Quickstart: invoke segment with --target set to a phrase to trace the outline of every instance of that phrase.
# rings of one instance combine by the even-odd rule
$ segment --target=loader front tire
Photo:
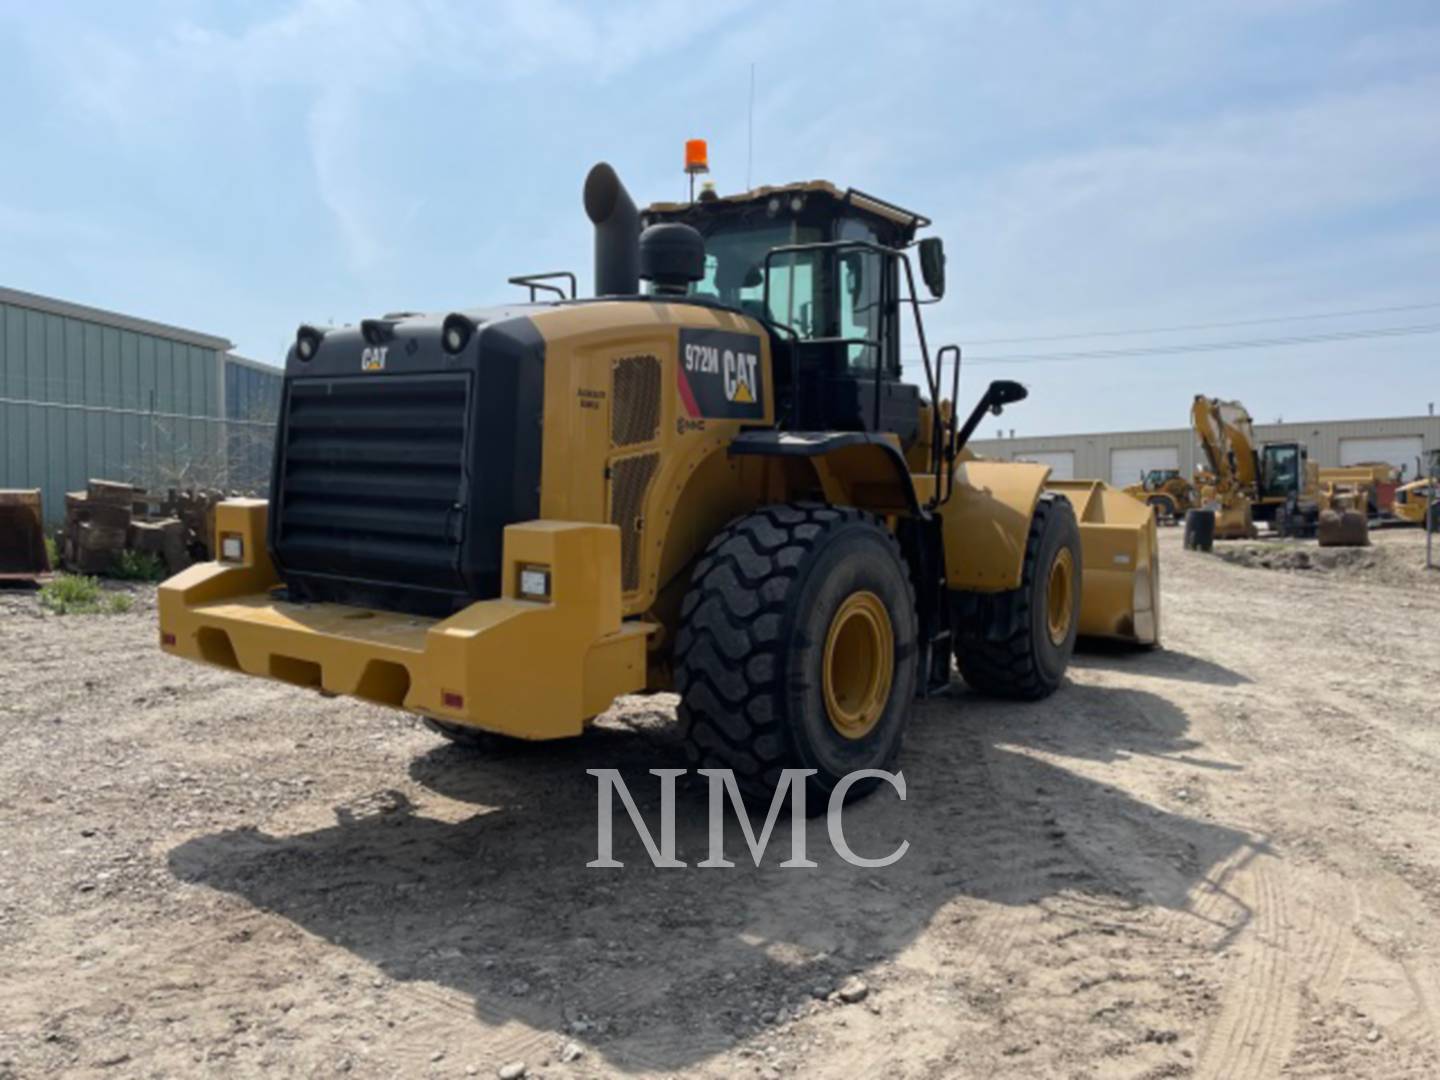
[[[1176,516],[1176,508],[1173,500],[1169,496],[1160,495],[1148,497],[1147,503],[1151,508],[1158,524],[1175,521]]]
[[[732,770],[743,794],[768,800],[786,768],[818,770],[807,782],[807,810],[818,813],[844,775],[860,769],[893,770],[915,691],[918,661],[915,603],[909,573],[895,538],[872,517],[858,510],[811,503],[770,506],[734,521],[711,540],[693,571],[675,647],[675,685],[682,698],[678,711],[692,765]],[[848,789],[852,798],[872,789],[879,780],[869,777]]]
[[[1059,687],[1075,646],[1081,595],[1081,555],[1080,534],[1072,506],[1064,496],[1046,492],[1039,497],[1029,528],[1020,587],[1003,593],[964,595],[965,603],[957,618],[955,648],[957,665],[965,682],[975,691],[991,696],[1023,700],[1039,700]]]

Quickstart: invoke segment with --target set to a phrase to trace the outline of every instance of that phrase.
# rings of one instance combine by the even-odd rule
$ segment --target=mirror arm
[[[957,455],[964,447],[991,407],[991,402],[987,392],[974,407],[957,434],[955,440],[953,452]]]

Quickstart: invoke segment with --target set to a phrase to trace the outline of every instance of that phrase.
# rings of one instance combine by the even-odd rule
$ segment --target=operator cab
[[[1142,481],[1143,488],[1147,491],[1157,491],[1163,488],[1165,484],[1174,479],[1178,478],[1180,474],[1178,469],[1170,468],[1153,469],[1144,474]]]
[[[1294,442],[1264,444],[1261,454],[1259,492],[1261,499],[1298,497],[1302,492],[1306,467],[1306,447]]]
[[[655,203],[643,212],[641,225],[678,221],[696,228],[705,240],[704,276],[690,286],[690,293],[751,315],[771,329],[779,423],[788,429],[895,432],[907,447],[919,433],[920,389],[902,380],[900,306],[916,299],[904,250],[930,219],[864,193],[817,181],[754,189],[739,195],[718,197],[707,191],[694,203]],[[921,240],[922,274],[936,300],[943,294],[943,253],[938,239]]]

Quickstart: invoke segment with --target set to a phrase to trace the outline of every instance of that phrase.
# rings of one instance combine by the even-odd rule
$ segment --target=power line
[[[1142,334],[1230,328],[1286,322],[1342,318],[1440,308],[1440,302],[1300,315],[1276,316],[1246,320],[1187,324],[1127,330],[1110,330],[1037,336],[974,340],[969,345],[1009,344],[1073,340],[1087,338],[1129,336]]]
[[[1095,359],[1116,359],[1248,349],[1283,347],[1307,344],[1440,333],[1440,324],[1421,324],[1407,327],[1387,327],[1283,337],[1146,346],[1118,349],[1026,354],[966,355],[965,365],[1021,364],[1045,362],[1064,362]],[[906,350],[904,360],[910,363],[920,362],[921,356],[912,347]]]
[[[1116,349],[1052,353],[985,355],[965,358],[966,365],[1016,364],[1159,356],[1258,348],[1271,348],[1331,342],[1440,333],[1440,324],[1421,324],[1412,326],[1380,328],[1283,337],[1200,343],[1187,343]]]

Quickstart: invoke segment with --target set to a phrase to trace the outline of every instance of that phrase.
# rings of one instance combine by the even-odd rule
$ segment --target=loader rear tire
[[[893,769],[915,692],[918,664],[916,607],[909,573],[895,538],[871,516],[858,510],[813,503],[770,506],[734,521],[711,540],[693,571],[675,647],[675,685],[682,698],[678,713],[692,765],[733,770],[739,789],[750,798],[768,799],[781,782],[783,769],[816,769],[807,782],[807,811],[818,813],[844,775],[860,769]],[[852,785],[847,796],[861,796],[879,782],[872,777]]]
[[[959,618],[955,640],[956,663],[965,682],[973,689],[988,696],[1036,701],[1054,692],[1062,682],[1077,636],[1081,591],[1081,538],[1072,505],[1064,496],[1048,492],[1041,495],[1030,521],[1020,587],[1005,593],[970,595],[971,607]]]

